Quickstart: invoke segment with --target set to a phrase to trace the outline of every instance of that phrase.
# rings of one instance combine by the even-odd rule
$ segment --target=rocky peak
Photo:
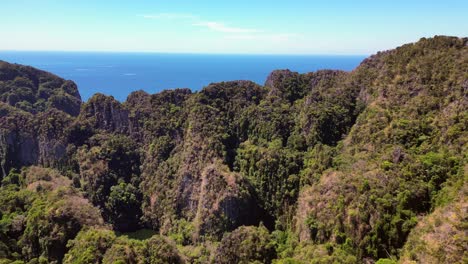
[[[123,107],[123,105],[119,102],[112,96],[108,96],[99,93],[92,96],[87,103],[85,103],[80,114],[79,118],[82,120],[88,120],[92,124],[94,128],[99,129],[106,130],[110,132],[114,132],[123,133],[128,132],[129,126],[129,111]]]
[[[287,100],[291,103],[298,99],[302,98],[305,95],[304,90],[304,82],[301,74],[297,72],[293,72],[288,69],[284,70],[276,70],[270,73],[266,80],[265,85],[269,91],[269,96],[275,96],[280,97]]]

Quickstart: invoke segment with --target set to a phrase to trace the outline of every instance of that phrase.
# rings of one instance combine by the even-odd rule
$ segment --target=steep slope
[[[468,56],[467,39],[437,37],[433,39],[423,39],[417,43],[405,45],[394,50],[378,54],[364,61],[350,76],[356,86],[361,87],[360,98],[367,106],[359,116],[350,133],[339,146],[331,167],[322,174],[317,182],[302,190],[298,203],[297,226],[301,241],[310,241],[316,244],[332,242],[335,247],[351,247],[356,249],[348,252],[363,257],[380,258],[398,255],[398,250],[403,246],[410,231],[418,223],[418,217],[428,213],[437,206],[441,188],[463,177],[467,138],[466,128],[467,122]]]
[[[455,200],[447,204],[436,209],[428,215],[421,219],[416,226],[411,232],[403,249],[400,263],[462,263],[468,261],[468,246],[466,224],[468,220],[467,214],[468,210],[466,183],[460,191]]]
[[[142,187],[145,194],[149,196],[145,208],[145,215],[150,219],[155,228],[161,227],[164,232],[169,232],[173,225],[173,221],[181,218],[191,221],[195,230],[194,237],[205,235],[221,236],[225,229],[229,230],[243,224],[251,224],[258,223],[256,204],[252,196],[249,185],[241,176],[231,172],[223,162],[229,164],[231,148],[235,148],[237,143],[236,127],[238,115],[247,107],[256,103],[262,95],[262,88],[250,82],[229,82],[210,85],[197,94],[190,97],[186,102],[181,114],[186,118],[179,135],[161,135],[153,141],[149,159],[154,161],[144,166]],[[171,119],[171,113],[161,113]]]
[[[0,158],[2,176],[5,177],[10,168],[14,167],[18,168],[27,165],[40,164],[46,166],[57,166],[65,155],[66,140],[64,136],[64,130],[75,116],[80,112],[81,100],[76,84],[71,81],[64,80],[50,73],[25,66],[0,61]]]

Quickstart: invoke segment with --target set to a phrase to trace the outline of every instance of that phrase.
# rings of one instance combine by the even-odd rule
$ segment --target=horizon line
[[[234,52],[230,53],[218,52],[171,52],[148,50],[149,51],[127,50],[28,50],[0,49],[0,53],[3,52],[40,52],[63,53],[67,52],[70,53],[127,53],[154,54],[193,55],[240,55],[249,56],[247,55],[256,56],[319,56],[347,56],[362,57],[366,57],[370,56],[376,53],[364,54],[338,53],[240,53]]]

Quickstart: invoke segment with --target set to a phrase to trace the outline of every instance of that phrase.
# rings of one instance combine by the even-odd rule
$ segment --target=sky
[[[353,0],[234,0],[230,1],[200,0],[168,0],[164,1],[132,0],[0,0],[0,50],[100,51],[117,52],[123,51],[140,52],[249,54],[330,54],[365,55],[388,49],[426,37],[438,35],[468,36],[468,0]]]

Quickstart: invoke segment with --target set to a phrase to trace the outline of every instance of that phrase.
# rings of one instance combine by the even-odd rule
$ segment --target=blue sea
[[[82,99],[86,100],[97,92],[113,96],[120,101],[124,101],[131,92],[137,90],[144,90],[150,93],[155,93],[165,89],[178,88],[189,88],[196,91],[213,82],[236,80],[250,80],[263,85],[269,73],[276,69],[288,69],[302,73],[314,71],[321,69],[337,69],[349,71],[355,68],[366,56],[329,56],[307,55],[224,55],[190,54],[140,53],[76,52],[46,52],[0,51],[0,59],[8,62],[29,65],[51,72],[63,78],[72,80],[77,83]]]

